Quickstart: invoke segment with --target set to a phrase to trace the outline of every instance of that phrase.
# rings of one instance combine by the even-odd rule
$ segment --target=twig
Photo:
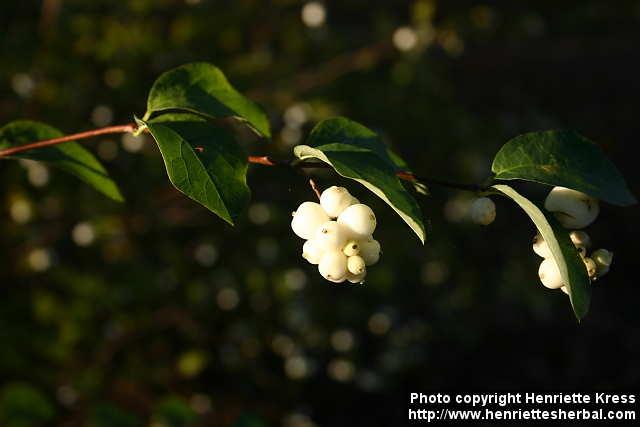
[[[137,126],[134,122],[128,124],[111,126],[92,130],[51,139],[39,141],[5,149],[0,151],[0,158],[27,151],[34,149],[52,146],[67,142],[80,140],[107,134],[122,133],[132,133],[136,131]],[[418,176],[406,171],[400,171],[396,173],[399,179],[411,182],[420,182],[429,185],[434,185],[467,191],[478,192],[485,190],[484,186],[475,184],[468,184],[452,182],[439,179],[423,177]],[[275,159],[268,156],[248,156],[248,162],[254,164],[258,164],[266,166],[281,166],[299,169],[330,168],[330,165],[322,162],[301,162],[296,159],[292,160],[285,160]],[[311,186],[319,197],[320,192],[314,182],[310,180]]]
[[[0,158],[8,156],[33,149],[46,147],[77,140],[89,138],[101,135],[117,133],[129,133],[134,131],[138,127],[133,123],[128,123],[130,124],[111,126],[92,130],[60,137],[31,143],[9,148],[0,151]]]
[[[320,200],[321,194],[321,192],[318,187],[316,183],[313,179],[309,178],[309,183],[312,189],[315,193],[318,198],[318,200]]]
[[[287,89],[298,95],[309,91],[315,88],[328,84],[345,75],[355,71],[371,68],[385,59],[392,56],[395,52],[394,48],[389,38],[359,48],[353,51],[343,53],[323,63],[314,66],[294,76],[290,77],[285,80]],[[248,95],[253,99],[264,100],[267,93],[273,92],[273,88],[268,89],[263,87],[248,91]]]

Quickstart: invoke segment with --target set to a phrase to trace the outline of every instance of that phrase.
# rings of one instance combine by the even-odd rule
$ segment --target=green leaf
[[[138,416],[108,402],[96,404],[90,411],[87,424],[91,427],[142,427],[144,424]]]
[[[74,175],[105,195],[116,201],[123,201],[123,197],[114,181],[109,177],[107,172],[100,162],[87,150],[76,142],[67,142],[61,144],[30,150],[7,157],[27,159],[45,162]],[[57,129],[43,123],[25,120],[10,122],[0,129],[0,150],[33,142],[61,137],[63,133]]]
[[[323,121],[317,124],[311,132],[307,140],[308,145],[316,147],[322,145],[334,143],[346,144],[364,149],[376,155],[390,167],[395,170],[406,170],[401,168],[407,164],[396,153],[392,154],[376,133],[359,123],[343,117],[335,117]]]
[[[312,146],[317,146],[334,143],[338,143],[347,144],[367,150],[374,154],[396,172],[400,171],[411,172],[407,163],[396,153],[386,146],[377,134],[359,123],[343,117],[337,117],[325,120],[319,123],[312,131],[308,138],[308,144]],[[418,181],[412,181],[411,184],[418,193],[425,195],[429,194],[428,188],[422,183]]]
[[[233,225],[238,216],[246,207],[250,198],[250,190],[246,183],[247,163],[247,156],[234,140],[231,135],[207,122],[196,121],[180,122],[146,123],[151,134],[156,141],[163,157],[170,181],[178,190],[207,208],[229,223]]]
[[[577,190],[614,205],[627,206],[637,202],[619,171],[595,143],[573,131],[545,131],[521,135],[507,142],[495,156],[492,167],[496,179],[508,180],[521,179],[556,186],[562,186]]]
[[[590,283],[585,266],[578,252],[570,239],[568,231],[563,228],[552,215],[547,215],[531,201],[509,186],[500,184],[491,186],[502,194],[512,199],[524,210],[534,223],[550,249],[553,257],[559,268],[562,278],[568,289],[571,303],[576,316],[579,321],[587,314],[590,301]]]
[[[144,119],[147,120],[157,114],[174,111],[180,111],[198,114],[211,118],[219,118],[234,117],[246,122],[259,134],[267,138],[271,136],[269,122],[265,112],[255,103],[238,92],[228,81],[222,72],[216,66],[206,63],[190,63],[178,67],[162,74],[154,83],[148,96],[147,109]]]
[[[177,396],[171,396],[164,399],[158,404],[154,410],[154,418],[158,419],[161,425],[168,427],[186,427],[193,424],[197,420],[198,416],[194,411],[184,400]]]
[[[42,393],[31,385],[24,383],[9,383],[5,385],[0,393],[0,425],[7,427],[20,427],[44,425],[52,420],[55,414],[53,406],[47,396]]]
[[[372,132],[363,126],[345,119],[331,119],[318,124],[309,137],[308,142],[316,146],[301,145],[294,147],[294,153],[300,160],[311,159],[317,159],[330,165],[340,175],[346,178],[352,179],[362,184],[392,207],[413,230],[423,243],[425,239],[425,230],[420,209],[416,201],[405,188],[396,174],[396,169],[385,160],[377,146]]]

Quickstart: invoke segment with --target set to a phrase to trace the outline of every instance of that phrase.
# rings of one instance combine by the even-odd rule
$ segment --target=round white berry
[[[563,286],[562,279],[559,269],[555,261],[551,258],[546,258],[548,259],[544,259],[540,265],[538,273],[541,281],[544,286],[550,289],[557,289]]]
[[[367,273],[365,269],[363,272],[359,274],[355,274],[348,272],[347,275],[347,280],[351,283],[360,283],[358,284],[364,283],[365,278]]]
[[[346,243],[352,236],[352,234],[348,228],[341,224],[335,221],[327,221],[318,228],[315,234],[314,240],[321,249],[325,251],[342,251]]]
[[[574,245],[578,246],[579,245],[585,247],[586,249],[590,248],[591,244],[591,240],[589,235],[586,232],[578,230],[575,230],[570,232],[570,237]]]
[[[586,257],[588,249],[591,243],[590,238],[587,233],[579,230],[575,230],[569,233],[572,242],[578,251],[581,257]]]
[[[588,276],[592,279],[596,277],[597,270],[597,266],[593,259],[588,257],[583,257],[583,261],[587,270]]]
[[[471,220],[475,223],[481,225],[489,225],[494,221],[496,217],[496,213],[495,204],[490,198],[486,197],[481,197],[474,200],[470,208],[470,212]]]
[[[335,218],[339,216],[346,208],[354,204],[359,203],[358,200],[351,195],[345,187],[332,186],[323,191],[320,197],[320,204],[324,210],[330,217]]]
[[[360,274],[366,270],[365,261],[361,256],[356,255],[348,257],[347,262],[347,268],[349,272],[355,275]]]
[[[325,253],[322,257],[318,266],[318,269],[321,275],[327,280],[337,283],[343,282],[347,277],[347,258],[341,251],[331,251]]]
[[[613,253],[605,249],[598,249],[592,253],[591,257],[596,263],[596,264],[609,267],[612,263]]]
[[[318,264],[320,261],[325,251],[312,239],[311,240],[307,240],[303,246],[302,253],[302,257],[312,264]]]
[[[600,277],[606,274],[609,270],[612,263],[613,253],[605,249],[599,249],[592,252],[591,257],[596,264],[597,272],[597,276]]]
[[[345,245],[343,249],[343,252],[347,257],[357,255],[360,253],[360,245],[358,241],[356,240],[349,240]]]
[[[546,242],[539,232],[534,236],[532,246],[535,253],[541,257],[546,259],[552,256],[551,250]]]
[[[589,225],[595,220],[599,213],[599,205],[598,200],[583,193],[578,191],[563,187],[554,187],[550,192],[547,197],[544,204],[545,209],[553,213],[564,228],[581,229]]]
[[[312,239],[319,227],[330,219],[318,203],[310,202],[303,202],[293,214],[291,226],[295,234],[304,239]]]
[[[365,262],[365,266],[370,266],[378,262],[381,255],[381,247],[379,242],[371,237],[360,242],[360,255]]]
[[[366,205],[358,203],[347,207],[338,217],[337,221],[342,224],[350,228],[355,233],[361,235],[371,235],[374,231],[376,227],[376,217],[372,210]]]

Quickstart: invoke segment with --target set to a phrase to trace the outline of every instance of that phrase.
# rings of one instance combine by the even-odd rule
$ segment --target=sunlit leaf
[[[500,184],[492,186],[497,191],[515,201],[531,219],[535,225],[550,249],[554,259],[558,266],[564,283],[567,287],[571,303],[576,316],[580,321],[588,312],[590,300],[590,283],[584,263],[569,236],[569,232],[562,227],[552,215],[546,215],[538,206],[509,186]]]
[[[402,184],[400,180],[396,175],[396,169],[390,164],[390,160],[384,146],[379,146],[375,134],[363,126],[345,119],[333,119],[319,123],[309,136],[308,143],[314,145],[299,145],[294,148],[294,153],[300,160],[311,159],[317,159],[330,165],[341,176],[352,179],[362,184],[392,207],[411,228],[423,243],[426,236],[420,208],[415,200]]]
[[[147,111],[144,117],[145,121],[160,113],[175,111],[181,111],[199,114],[212,118],[218,118],[235,117],[247,123],[259,134],[265,137],[270,137],[270,128],[268,118],[264,111],[255,103],[237,91],[228,81],[220,69],[209,63],[190,63],[163,73],[155,82],[150,91],[147,102]]]

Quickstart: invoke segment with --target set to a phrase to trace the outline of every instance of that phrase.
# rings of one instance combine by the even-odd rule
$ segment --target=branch
[[[5,157],[22,152],[34,149],[46,147],[77,140],[90,138],[96,136],[117,133],[130,133],[136,130],[137,127],[135,123],[128,123],[130,124],[111,126],[92,130],[51,139],[35,142],[5,149],[0,151],[0,158]]]
[[[370,68],[393,55],[395,50],[389,38],[359,48],[353,51],[342,53],[323,63],[316,64],[304,71],[268,87],[257,88],[247,92],[250,97],[259,101],[266,99],[268,93],[273,93],[274,87],[284,86],[297,96],[318,87],[326,85],[349,73]]]
[[[9,148],[4,150],[0,150],[0,158],[7,157],[18,153],[40,148],[52,146],[68,142],[80,140],[107,134],[122,133],[132,133],[136,131],[137,126],[134,122],[128,124],[111,126],[92,130],[51,139],[35,142]],[[438,179],[421,177],[407,171],[401,171],[397,173],[398,178],[410,182],[420,182],[429,185],[434,185],[467,191],[478,192],[486,190],[482,185],[457,183]],[[248,162],[254,164],[258,164],[266,166],[281,166],[298,169],[330,168],[330,165],[322,162],[301,162],[296,159],[292,160],[281,160],[272,158],[268,156],[248,156]],[[312,184],[314,191],[318,193],[316,185]]]

